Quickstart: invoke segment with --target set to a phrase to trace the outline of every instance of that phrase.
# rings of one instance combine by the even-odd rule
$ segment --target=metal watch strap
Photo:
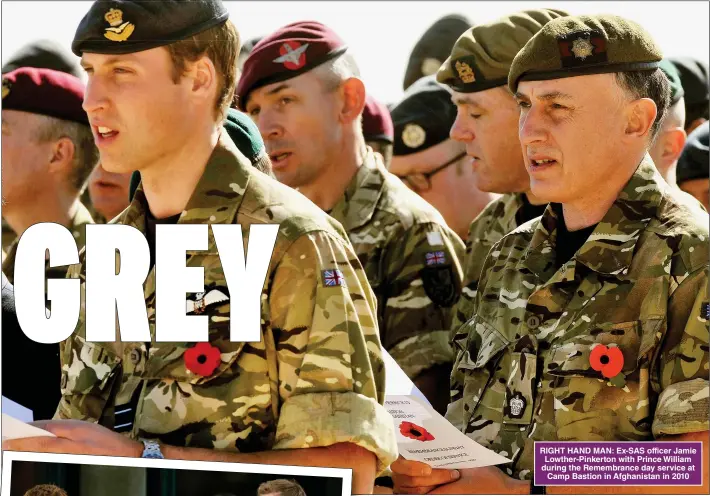
[[[156,441],[151,440],[141,439],[141,440],[144,445],[144,450],[140,458],[157,459],[165,459],[161,451],[160,446]]]

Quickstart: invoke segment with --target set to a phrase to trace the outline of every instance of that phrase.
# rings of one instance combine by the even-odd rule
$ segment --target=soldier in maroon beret
[[[410,190],[385,168],[381,156],[366,145],[362,127],[362,116],[366,103],[366,93],[357,64],[343,40],[328,27],[316,22],[304,21],[285,26],[260,41],[245,62],[237,91],[239,107],[252,117],[259,128],[270,156],[276,178],[299,191],[341,223],[347,232],[378,299],[378,322],[382,344],[435,407],[442,411],[448,401],[448,391],[438,385],[448,380],[453,357],[447,338],[451,317],[450,309],[460,294],[461,267],[459,261],[465,249],[462,241],[446,224],[440,213]]]
[[[362,116],[362,128],[366,144],[383,157],[384,165],[388,170],[392,158],[394,138],[394,131],[393,124],[389,109],[379,101],[375,99],[372,95],[368,94]]]
[[[24,231],[35,223],[52,222],[65,226],[73,233],[79,248],[83,247],[85,225],[93,222],[91,215],[78,197],[91,171],[98,161],[98,155],[82,103],[84,95],[84,85],[81,80],[70,74],[49,69],[23,67],[5,74],[2,79],[2,171],[3,217],[18,237],[9,248],[2,269],[10,281],[14,282],[14,266],[18,240]],[[64,278],[67,267],[50,268],[48,278]]]

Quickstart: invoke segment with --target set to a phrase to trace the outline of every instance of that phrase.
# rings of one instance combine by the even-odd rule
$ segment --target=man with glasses
[[[272,161],[274,173],[278,180],[298,190],[343,225],[362,264],[378,300],[378,320],[382,344],[434,406],[443,412],[448,399],[448,388],[440,386],[448,383],[453,357],[448,340],[451,307],[459,298],[461,275],[460,257],[465,248],[461,240],[446,224],[441,215],[384,168],[381,157],[365,144],[360,118],[367,98],[356,62],[336,33],[318,22],[298,22],[280,29],[257,44],[245,64],[237,90],[240,108],[252,117],[259,128]]]
[[[466,239],[471,222],[497,195],[479,190],[473,177],[474,173],[467,158],[465,145],[449,138],[449,132],[456,118],[456,107],[452,102],[450,89],[436,81],[432,75],[419,80],[408,89],[402,99],[392,110],[395,131],[394,154],[389,170],[441,213],[448,224],[462,239]]]

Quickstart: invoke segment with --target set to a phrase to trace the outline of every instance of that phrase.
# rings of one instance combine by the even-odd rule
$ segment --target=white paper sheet
[[[385,390],[385,396],[397,395],[406,396],[412,395],[418,398],[427,405],[431,405],[426,398],[409,378],[406,374],[390,355],[383,349],[383,359],[385,366],[386,379]]]
[[[25,438],[32,437],[41,437],[45,436],[52,437],[56,437],[54,434],[21,421],[3,413],[2,416],[2,440]]]
[[[406,459],[424,462],[435,468],[461,469],[483,467],[507,463],[512,461],[480,445],[462,433],[432,408],[411,395],[385,395],[385,407],[393,418],[400,455]]]

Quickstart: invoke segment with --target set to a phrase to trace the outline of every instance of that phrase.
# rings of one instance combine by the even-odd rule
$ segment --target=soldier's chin
[[[550,202],[559,203],[563,203],[563,199],[565,196],[562,192],[562,186],[561,182],[549,179],[538,179],[531,176],[530,183],[530,189],[532,194],[540,201],[550,203]]]

